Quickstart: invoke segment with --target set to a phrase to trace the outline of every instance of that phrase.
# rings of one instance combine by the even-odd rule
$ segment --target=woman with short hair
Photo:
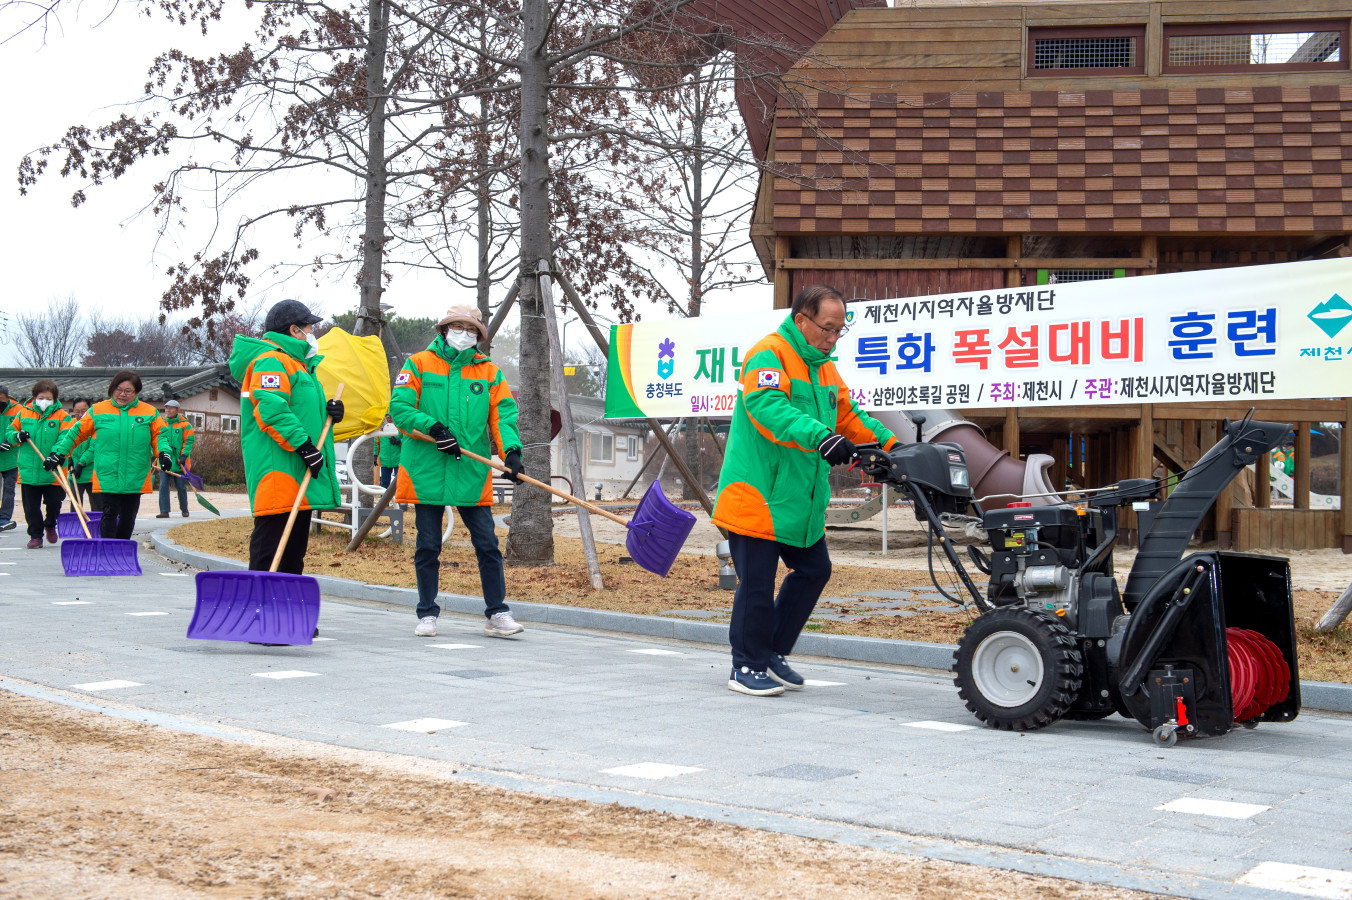
[[[63,434],[73,428],[74,422],[57,401],[59,396],[58,386],[52,380],[42,379],[33,384],[31,403],[17,407],[4,428],[4,442],[15,446],[30,442],[39,453],[21,449],[18,459],[21,498],[29,536],[28,549],[42,549],[44,534],[49,544],[58,543],[57,521],[65,496],[64,490],[53,473],[45,468],[44,460]]]
[[[155,407],[138,399],[143,383],[134,371],[122,370],[115,374],[109,384],[109,398],[94,405],[77,426],[65,431],[43,465],[50,471],[63,464],[73,449],[95,438],[93,490],[101,495],[102,507],[100,533],[103,538],[131,539],[142,495],[151,491],[151,468],[155,464],[166,470],[172,467],[168,429]]]

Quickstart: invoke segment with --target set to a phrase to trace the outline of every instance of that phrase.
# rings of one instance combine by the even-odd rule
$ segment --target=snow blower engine
[[[980,614],[965,630],[955,655],[955,683],[969,710],[991,727],[1023,731],[1041,728],[1063,719],[1101,719],[1116,712],[1141,723],[1161,746],[1172,746],[1179,737],[1223,736],[1235,725],[1293,721],[1301,706],[1288,560],[1219,550],[1186,554],[1188,542],[1214,501],[1240,470],[1278,445],[1291,426],[1247,419],[1224,423],[1222,437],[1179,481],[1163,503],[1155,501],[1162,483],[1149,479],[1126,479],[1101,490],[1081,492],[1088,500],[1035,507],[1026,501],[983,512],[972,492],[963,449],[952,443],[909,443],[890,452],[861,447],[860,460],[870,475],[912,498],[917,518],[929,527],[931,546],[937,542]],[[1124,589],[1119,590],[1112,559],[1121,507],[1136,508],[1143,537]],[[970,561],[989,578],[984,593],[973,582],[945,528],[979,526],[986,532],[990,548],[967,547]]]

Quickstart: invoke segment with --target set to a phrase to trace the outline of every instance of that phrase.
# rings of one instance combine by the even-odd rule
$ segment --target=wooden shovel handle
[[[586,509],[590,512],[602,516],[628,528],[630,523],[623,518],[583,500],[537,480],[523,473],[518,476],[521,480],[540,488],[551,494],[571,502]],[[466,449],[462,445],[460,453],[499,471],[510,474],[511,470],[504,465],[499,464]],[[417,439],[435,443],[435,439],[415,430],[411,435]]]
[[[53,470],[54,477],[61,486],[74,506],[87,539],[93,540],[80,503],[64,477],[60,465]],[[31,440],[25,442],[45,464],[46,458]]]
[[[285,549],[294,526],[300,506],[312,477],[309,467],[307,466],[290,513],[287,522],[270,567],[269,572],[275,573],[278,569]],[[326,415],[323,427],[320,433],[317,446],[321,453],[333,423],[331,416]],[[336,388],[332,400],[340,400],[345,384],[340,382]]]

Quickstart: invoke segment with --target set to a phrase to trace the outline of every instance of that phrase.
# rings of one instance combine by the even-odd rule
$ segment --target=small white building
[[[650,431],[645,419],[605,420],[604,399],[571,395],[568,399],[577,436],[578,454],[583,473],[584,486],[573,485],[575,495],[591,500],[597,499],[598,484],[602,499],[612,499],[620,495],[640,472],[645,460],[645,445]],[[562,475],[571,482],[571,470],[567,459],[565,437],[561,431],[551,442],[551,470],[555,475],[555,487],[565,488],[558,476]],[[551,407],[559,408],[558,395],[551,394]]]

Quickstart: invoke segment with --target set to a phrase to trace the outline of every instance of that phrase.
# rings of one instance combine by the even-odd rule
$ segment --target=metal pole
[[[553,303],[550,270],[548,261],[542,258],[539,262],[538,276],[556,388],[559,394],[562,428],[567,448],[566,461],[576,483],[583,486],[583,477],[577,447],[576,434],[567,395],[567,387],[563,364],[563,357]],[[600,568],[588,512],[579,506],[576,513],[591,583],[594,588],[600,590],[605,588]]]

